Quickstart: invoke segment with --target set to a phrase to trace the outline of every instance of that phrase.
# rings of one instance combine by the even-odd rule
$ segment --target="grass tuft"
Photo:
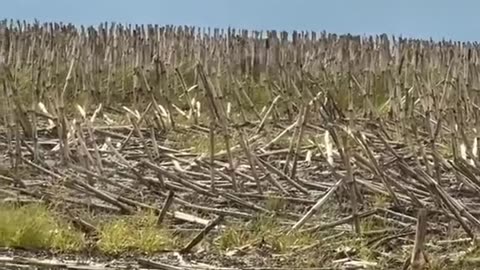
[[[101,240],[97,243],[100,250],[108,254],[119,254],[125,252],[130,252],[141,251],[149,254],[171,248],[175,245],[175,240],[169,232],[162,228],[157,227],[155,215],[151,214],[144,215],[142,214],[138,214],[131,217],[116,218],[112,220],[104,222],[100,227],[101,235]]]

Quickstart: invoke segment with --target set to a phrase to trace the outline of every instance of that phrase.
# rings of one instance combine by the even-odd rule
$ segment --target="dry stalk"
[[[425,251],[424,250],[426,234],[427,234],[427,213],[426,209],[420,209],[418,215],[417,220],[418,220],[416,229],[415,242],[412,253],[411,260],[411,266],[412,270],[419,270],[424,269],[426,257],[425,259],[424,255]]]
[[[271,103],[260,122],[255,131],[254,134],[258,134],[263,128],[267,120],[276,104],[281,97],[280,95],[278,96],[276,96],[274,100]]]
[[[239,91],[240,91],[247,102],[249,107],[250,111],[254,112],[254,113],[257,118],[257,119],[261,121],[261,116],[251,99],[248,95],[245,89],[245,87],[241,86],[240,88],[239,86]],[[237,84],[239,85],[240,84],[237,80]]]
[[[267,180],[280,191],[284,194],[287,195],[289,194],[287,190],[274,178],[268,170],[257,157],[253,155],[252,157],[255,161],[255,162],[261,169],[264,173]]]
[[[216,197],[216,195],[215,194],[200,187],[196,184],[192,182],[179,177],[163,168],[152,163],[146,160],[145,159],[142,163],[142,164],[154,171],[155,171],[160,174],[183,185],[184,186],[189,188],[201,194],[211,197]]]
[[[81,187],[97,196],[100,199],[113,205],[119,207],[117,208],[121,209],[122,213],[130,215],[133,214],[134,211],[122,202],[115,198],[105,191],[101,191],[97,189],[96,189],[90,185],[81,181],[75,179],[67,179],[67,181],[70,180],[72,183]]]
[[[257,190],[259,194],[263,194],[263,189],[259,178],[256,169],[256,161],[253,157],[250,147],[248,143],[245,139],[243,132],[240,128],[237,128],[237,131],[240,137],[240,143],[243,149],[249,163],[252,174],[257,186]]]
[[[131,112],[131,110],[125,107],[123,109],[132,115],[138,119],[134,120],[136,121],[136,125],[139,126],[141,125],[147,114],[150,110],[152,106],[152,103],[149,103],[149,104],[142,114],[141,116],[136,115],[135,113]],[[127,137],[122,143],[122,145],[120,149],[119,148],[120,153],[127,144],[133,135],[136,131],[134,127],[129,133]],[[132,119],[130,122],[132,123]],[[127,116],[128,118],[128,113]]]
[[[191,112],[193,113],[194,123],[194,124],[198,124],[198,119],[195,106],[194,104],[191,104],[192,99],[189,93],[189,90],[181,72],[180,72],[178,68],[175,68],[175,72],[179,79],[181,83],[184,93],[183,93],[185,96],[187,100],[187,103]]]
[[[370,210],[363,212],[359,213],[355,216],[351,215],[329,223],[320,224],[313,227],[301,230],[300,231],[300,232],[305,233],[315,233],[324,230],[326,230],[349,223],[353,222],[355,217],[356,218],[365,218],[376,214],[377,210],[375,208],[374,210]]]
[[[170,190],[164,203],[157,220],[157,226],[160,226],[162,223],[167,213],[167,212],[174,200],[175,193],[174,192]]]
[[[309,193],[309,191],[305,188],[303,187],[294,180],[284,173],[279,169],[274,166],[268,162],[262,159],[258,156],[256,156],[256,159],[260,161],[266,168],[267,169],[273,173],[276,174],[283,179],[285,179],[290,185],[298,190],[303,193],[308,195]]]
[[[40,101],[39,98],[40,91],[41,73],[42,69],[39,67],[44,63],[41,60],[37,70],[37,74],[35,82],[35,88],[32,92],[33,97],[32,100],[33,100],[32,105],[32,134],[33,138],[34,158],[34,162],[38,161],[39,159],[39,155],[40,151],[38,143],[37,114],[36,115],[37,107]]]
[[[214,123],[212,120],[210,123],[209,135],[210,141],[210,171],[211,189],[213,193],[215,190],[215,170],[213,164],[214,164],[215,156],[215,136]]]
[[[375,172],[382,181],[389,193],[389,194],[393,200],[393,201],[396,206],[400,206],[399,203],[398,199],[391,185],[387,180],[374,157],[372,152],[367,144],[364,139],[361,133],[357,132],[355,137],[360,143],[365,153],[366,153],[370,160],[375,170]]]
[[[95,155],[94,164],[96,165],[97,169],[101,174],[104,170],[102,163],[102,160],[98,146],[95,139],[93,125],[91,125],[95,122],[95,118],[102,108],[102,105],[100,104],[90,119],[86,118],[86,123],[87,129],[91,144],[93,145],[94,155]]]
[[[289,171],[290,163],[292,158],[292,154],[293,155],[297,153],[294,153],[295,139],[300,133],[300,129],[302,129],[303,118],[304,119],[307,112],[307,110],[305,110],[305,105],[302,104],[302,107],[301,112],[298,117],[298,119],[296,122],[295,130],[291,140],[290,139],[287,155],[284,166],[283,171],[285,174],[289,175]]]
[[[143,145],[143,147],[149,158],[152,162],[154,160],[154,156],[151,150],[148,145],[146,140],[139,128],[138,123],[129,116],[127,116],[129,120],[133,126],[135,131],[136,131],[137,135],[140,139]]]
[[[217,104],[216,94],[208,81],[203,69],[203,65],[199,64],[197,69],[202,80],[203,85],[207,96],[210,102],[210,106],[209,106],[211,114],[211,122],[215,119],[220,122],[223,132],[227,154],[229,162],[231,174],[232,183],[234,191],[237,191],[238,189],[235,173],[235,169],[233,160],[233,156],[230,149],[230,141],[227,124],[225,117],[225,113],[224,113],[222,104]]]
[[[119,183],[104,176],[96,174],[93,172],[88,170],[88,169],[77,166],[73,164],[69,164],[68,166],[72,169],[78,172],[82,173],[86,175],[88,180],[95,178],[103,182],[112,186],[118,187],[129,192],[129,193],[134,194],[138,192],[134,189],[129,187],[121,183]],[[94,185],[89,183],[89,184],[93,186]]]
[[[348,182],[350,190],[350,196],[352,207],[352,213],[355,232],[359,235],[361,234],[361,230],[359,218],[357,217],[358,205],[357,195],[358,193],[356,181],[354,176],[353,171],[351,164],[350,146],[349,145],[347,136],[343,136],[343,149],[342,153],[343,159],[347,172],[346,178]]]
[[[286,128],[281,132],[273,139],[264,145],[261,149],[264,151],[270,147],[270,146],[274,144],[279,140],[288,132],[292,129],[296,127],[297,125],[297,123],[295,122]]]
[[[422,182],[434,196],[436,195],[446,206],[452,213],[465,231],[473,240],[474,236],[473,233],[462,217],[460,213],[452,201],[444,192],[440,192],[441,188],[433,179],[424,172],[420,170],[414,170],[410,169],[408,165],[403,162],[399,162],[400,167],[413,177]]]
[[[81,160],[83,165],[88,171],[90,167],[90,164],[94,164],[94,163],[93,159],[86,145],[85,140],[83,135],[83,131],[80,123],[76,124],[77,135],[77,139],[79,146],[78,156]],[[88,183],[92,185],[95,183],[92,181],[90,176],[88,176]]]
[[[74,67],[76,62],[75,51],[76,49],[75,46],[72,48],[70,64],[66,78],[61,92],[57,94],[56,104],[56,108],[58,117],[57,123],[59,135],[60,140],[60,146],[62,153],[62,163],[66,164],[70,162],[70,158],[71,152],[70,152],[68,139],[69,127],[67,117],[65,113],[65,95],[67,91],[69,84],[72,80]]]
[[[326,203],[329,198],[333,196],[334,192],[343,184],[344,180],[345,179],[340,179],[335,185],[331,187],[329,191],[320,198],[315,205],[311,207],[309,211],[295,224],[292,227],[289,231],[288,234],[290,234],[301,227],[302,226],[307,222],[309,218],[311,218],[317,210]]]
[[[0,62],[0,72],[4,74],[1,79],[3,85],[5,96],[9,105],[6,105],[11,108],[11,112],[14,116],[16,122],[18,122],[27,138],[32,138],[33,134],[32,128],[33,130],[32,124],[28,118],[28,115],[20,98],[18,89],[15,86],[15,80],[13,76],[9,67],[3,63]]]
[[[212,230],[223,220],[223,216],[219,216],[213,220],[200,232],[179,252],[183,254],[190,252],[193,247],[194,247]]]
[[[300,152],[303,139],[304,138],[305,128],[307,124],[309,115],[309,111],[312,104],[309,104],[305,106],[301,124],[293,156],[293,166],[289,176],[293,179],[297,178],[296,177],[297,167],[298,164],[297,164]]]
[[[233,87],[233,91],[234,97],[237,102],[237,105],[240,111],[240,115],[243,123],[244,123],[248,122],[247,117],[247,115],[245,111],[244,106],[241,100],[241,97],[239,91],[236,87]]]

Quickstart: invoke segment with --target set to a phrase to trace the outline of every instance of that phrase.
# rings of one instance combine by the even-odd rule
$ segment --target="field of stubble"
[[[454,269],[477,269],[480,259],[476,238],[480,224],[480,144],[480,87],[479,48],[477,44],[398,39],[385,36],[366,37],[304,32],[252,32],[236,29],[203,29],[188,27],[107,24],[86,28],[57,23],[37,24],[5,21],[0,24],[0,266],[7,268],[128,269]]]

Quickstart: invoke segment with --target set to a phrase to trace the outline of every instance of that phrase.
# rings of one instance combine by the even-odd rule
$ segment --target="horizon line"
[[[294,33],[307,33],[309,37],[314,32],[318,37],[323,34],[330,35],[335,35],[339,37],[343,37],[348,36],[365,38],[387,36],[388,40],[398,39],[424,41],[427,41],[437,43],[441,43],[445,42],[450,43],[479,44],[479,41],[475,40],[464,40],[442,37],[443,38],[425,37],[417,37],[400,33],[390,33],[384,32],[372,33],[338,32],[323,30],[304,29],[292,30],[288,30],[261,28],[250,28],[233,26],[229,25],[225,26],[180,24],[156,23],[121,22],[113,20],[108,21],[108,20],[88,24],[71,22],[62,20],[41,20],[37,19],[1,18],[0,22],[10,24],[10,26],[15,25],[17,28],[19,23],[30,25],[60,24],[66,26],[73,26],[77,29],[83,27],[86,29],[93,28],[97,30],[102,26],[106,24],[110,26],[114,25],[119,26],[128,26],[133,28],[136,26],[147,26],[170,27],[178,28],[183,27],[199,29],[202,29],[203,34],[207,34],[205,30],[211,29],[210,30],[213,36],[215,30],[225,31],[229,29],[238,30],[237,34],[247,30],[249,38],[254,33],[262,33],[266,39],[269,36],[265,36],[270,32],[283,33],[288,33],[288,40],[291,40]]]

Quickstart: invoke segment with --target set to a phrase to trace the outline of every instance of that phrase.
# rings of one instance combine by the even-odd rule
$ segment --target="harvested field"
[[[4,21],[0,26],[0,216],[0,266],[6,268],[131,269],[453,269],[476,269],[480,264],[480,255],[476,239],[480,225],[480,171],[479,44],[414,40],[383,36],[369,37],[303,32],[252,32],[236,29],[200,29],[191,27],[103,24],[96,28],[50,23],[46,24]]]

